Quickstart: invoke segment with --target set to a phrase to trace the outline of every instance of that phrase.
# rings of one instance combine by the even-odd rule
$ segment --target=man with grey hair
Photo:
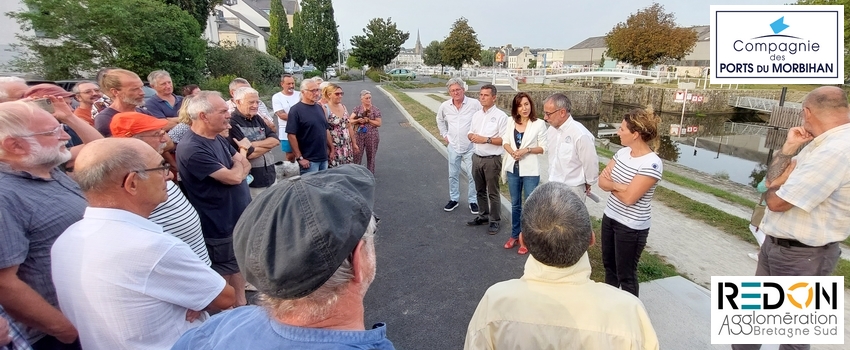
[[[240,87],[233,93],[233,99],[236,104],[236,108],[231,114],[230,122],[231,126],[230,133],[231,145],[235,148],[239,147],[235,140],[246,139],[252,143],[247,153],[247,158],[250,163],[253,180],[249,185],[251,196],[253,198],[275,183],[276,176],[274,156],[270,151],[280,145],[277,135],[262,119],[258,114],[259,96],[257,91],[249,87]]]
[[[94,104],[101,99],[103,95],[98,84],[92,81],[85,80],[77,82],[72,89],[75,99],[79,102],[79,106],[73,111],[74,115],[87,122],[89,125],[94,126],[94,122],[93,117],[99,110],[93,114],[92,110],[96,108]]]
[[[517,348],[540,349],[659,349],[656,335],[642,302],[631,294],[608,285],[590,280],[591,268],[587,250],[595,241],[586,207],[570,186],[557,182],[549,182],[537,187],[528,198],[522,213],[521,223],[524,240],[530,253],[521,278],[497,283],[485,292],[468,326],[464,349],[510,349]]]
[[[594,137],[584,125],[574,119],[571,114],[571,103],[568,97],[561,93],[556,93],[545,100],[543,109],[544,113],[544,118],[550,125],[546,132],[549,173],[549,181],[562,182],[572,187],[574,191],[583,201],[591,190],[591,186],[597,182],[599,174],[599,161],[596,151]]]
[[[0,184],[0,247],[0,304],[23,331],[29,343],[44,348],[56,348],[79,349],[77,331],[74,326],[60,311],[54,285],[51,280],[50,247],[65,229],[82,218],[87,202],[82,192],[75,182],[57,167],[71,159],[71,154],[65,146],[70,137],[56,118],[29,101],[0,102]]]
[[[159,153],[142,140],[131,138],[109,138],[91,142],[78,156],[75,177],[89,202],[83,219],[68,228],[56,241],[51,250],[53,280],[63,312],[79,330],[81,344],[87,349],[168,349],[188,329],[198,326],[208,316],[201,310],[219,310],[231,307],[235,298],[233,289],[198,257],[187,244],[175,237],[163,233],[162,227],[146,219],[156,207],[167,199],[166,184],[172,177],[169,166]],[[101,252],[97,254],[81,254],[81,252]],[[99,297],[91,297],[94,290]]]
[[[292,107],[289,112],[289,119],[287,123],[286,130],[295,160],[299,163],[301,173],[314,172],[327,169],[329,156],[334,153],[334,146],[328,122],[324,110],[318,102],[320,93],[317,83],[311,79],[304,79],[301,84],[301,101]]]
[[[184,334],[172,349],[343,349],[393,349],[393,345],[386,337],[386,326],[381,323],[365,328],[363,299],[376,274],[376,260],[374,237],[377,223],[373,212],[375,179],[364,166],[347,164],[324,171],[286,179],[252,202],[237,225],[234,237],[239,264],[246,267],[246,277],[260,292],[261,306],[248,306],[216,315],[203,325]]]
[[[229,85],[229,92],[231,99],[227,100],[226,103],[228,107],[228,110],[231,114],[236,108],[236,103],[234,97],[233,99],[236,90],[243,87],[251,87],[250,83],[245,78],[234,78]],[[274,122],[273,117],[268,108],[263,101],[259,100],[259,104],[257,114],[261,116],[263,121],[265,122],[268,128],[277,133],[278,129]]]
[[[11,76],[9,77],[0,77],[0,103],[14,101],[21,99],[27,90],[28,88],[25,80],[18,77]]]
[[[208,253],[214,270],[223,276],[236,290],[236,302],[233,306],[241,306],[247,303],[244,291],[246,283],[233,254],[233,229],[237,221],[251,199],[246,179],[252,167],[246,155],[252,144],[246,139],[236,140],[239,149],[233,147],[220,133],[231,128],[230,120],[231,116],[225,102],[217,91],[202,91],[187,101],[186,110],[192,121],[191,128],[177,145],[177,155],[178,171],[188,199],[198,212]]]
[[[447,144],[448,172],[449,190],[450,200],[443,209],[448,212],[455,209],[458,205],[460,193],[459,186],[459,176],[462,168],[468,184],[468,206],[472,214],[479,215],[479,210],[475,185],[472,170],[473,143],[468,138],[472,117],[476,112],[482,109],[481,103],[477,100],[465,96],[465,82],[461,79],[456,77],[449,80],[446,85],[451,98],[441,104],[436,114],[437,124],[440,134]]]
[[[145,102],[145,106],[149,114],[157,118],[166,119],[169,123],[165,126],[165,130],[168,131],[179,123],[178,113],[183,101],[183,96],[174,95],[173,83],[169,73],[163,70],[155,70],[150,73],[147,78],[150,85],[157,93]]]

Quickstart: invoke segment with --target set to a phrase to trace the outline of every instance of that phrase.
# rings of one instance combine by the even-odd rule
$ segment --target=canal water
[[[691,145],[676,143],[667,135],[670,123],[678,123],[678,120],[672,121],[676,116],[664,112],[661,117],[663,121],[660,129],[661,141],[657,152],[661,158],[705,173],[723,177],[735,182],[747,185],[751,184],[753,180],[753,174],[760,171],[764,172],[764,164],[728,155],[722,153],[718,155],[717,150],[711,150],[700,148],[696,148]],[[613,124],[621,122],[622,115],[634,107],[606,104],[605,108],[601,109],[600,121],[604,121]],[[616,136],[609,138],[614,144],[621,144]],[[728,119],[733,119],[731,113]]]

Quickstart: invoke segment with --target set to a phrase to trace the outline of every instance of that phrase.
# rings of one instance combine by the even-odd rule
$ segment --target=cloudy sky
[[[423,47],[433,40],[442,40],[447,36],[453,23],[460,17],[465,17],[476,32],[481,43],[486,47],[510,44],[535,48],[568,48],[589,37],[604,35],[618,23],[626,20],[629,15],[653,4],[651,0],[428,0],[333,0],[335,17],[339,27],[340,37],[346,48],[350,48],[350,37],[362,34],[362,30],[370,19],[378,17],[391,17],[401,30],[409,32],[411,37],[404,46],[411,49],[415,43],[417,30],[419,30]],[[674,13],[678,24],[682,26],[709,25],[709,6],[736,4],[779,5],[797,2],[789,0],[656,0],[669,12]]]

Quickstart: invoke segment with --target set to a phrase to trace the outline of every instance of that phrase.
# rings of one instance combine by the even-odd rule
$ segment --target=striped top
[[[634,159],[630,154],[632,148],[624,147],[615,154],[613,158],[615,162],[611,175],[613,182],[627,184],[637,175],[643,175],[660,180],[663,172],[663,163],[656,153],[652,152]],[[630,228],[637,230],[641,230],[650,228],[651,210],[651,202],[657,182],[632,205],[626,205],[615,196],[610,194],[604,213],[608,217]]]
[[[163,232],[171,235],[185,242],[199,257],[206,265],[210,266],[211,262],[209,258],[201,228],[200,220],[196,211],[173,181],[167,181],[167,189],[168,199],[156,207],[148,219],[163,228]]]

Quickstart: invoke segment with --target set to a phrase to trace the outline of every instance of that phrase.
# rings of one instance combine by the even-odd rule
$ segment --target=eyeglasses
[[[162,138],[167,133],[163,130],[162,130],[150,135],[134,135],[135,138],[151,137],[154,138]]]
[[[306,91],[310,92],[315,93],[319,92],[319,89],[317,88],[315,89],[309,89]]]
[[[554,114],[563,109],[564,108],[560,108],[550,112],[546,112],[544,111],[545,116],[548,117],[549,117]]]
[[[79,93],[84,94],[91,94],[96,92],[99,93],[102,91],[99,89],[91,89],[83,91],[82,91]]]
[[[135,173],[144,173],[151,172],[160,171],[163,176],[167,176],[170,170],[170,166],[167,162],[163,161],[159,167],[137,170],[132,171],[126,174],[121,184],[122,189],[130,174]]]
[[[61,124],[49,131],[27,134],[18,136],[21,137],[44,136],[53,136],[57,137],[57,139],[61,138],[62,134],[64,131],[64,124]]]
[[[334,95],[337,96],[343,96],[344,94],[344,92],[335,92]]]

